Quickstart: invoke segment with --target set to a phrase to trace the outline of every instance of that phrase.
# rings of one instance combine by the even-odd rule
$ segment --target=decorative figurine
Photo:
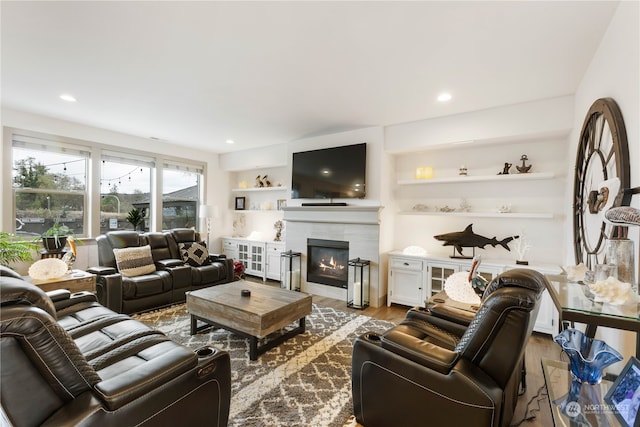
[[[461,212],[468,212],[471,210],[471,206],[467,201],[467,200],[463,198],[460,203],[459,210]]]
[[[531,247],[529,240],[526,235],[522,230],[520,234],[520,239],[514,243],[514,249],[517,254],[516,264],[521,265],[528,265],[528,261],[525,260],[526,253]]]
[[[505,162],[504,165],[502,172],[498,173],[498,175],[508,174],[510,173],[509,171],[512,165],[511,163]]]
[[[271,187],[272,185],[270,181],[268,179],[268,175],[264,175],[266,176],[263,176],[261,181],[262,183],[262,187]]]
[[[282,231],[284,227],[283,221],[279,220],[274,223],[274,229],[276,230],[276,234],[274,240],[274,241],[278,242],[281,241],[282,233]]]
[[[262,182],[261,177],[259,174],[255,179],[255,186],[256,188],[260,188],[264,187],[264,183]]]
[[[466,227],[464,231],[458,232],[453,232],[434,236],[435,240],[444,241],[443,246],[453,246],[454,250],[454,254],[450,258],[460,258],[469,259],[473,257],[463,255],[462,248],[465,247],[472,247],[475,256],[475,247],[483,248],[488,244],[494,247],[499,245],[508,251],[511,251],[507,244],[520,236],[511,236],[499,241],[494,237],[490,239],[476,234],[472,231],[472,223]],[[459,256],[455,255],[456,250],[459,254]]]
[[[520,159],[522,161],[522,165],[520,166],[516,166],[516,168],[518,171],[518,173],[528,173],[532,166],[533,165],[526,165],[526,163],[525,163],[528,159],[527,155],[525,154],[523,154]]]

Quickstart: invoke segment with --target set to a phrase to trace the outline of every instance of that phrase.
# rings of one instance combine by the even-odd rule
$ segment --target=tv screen
[[[292,198],[326,199],[343,198],[365,198],[366,148],[366,143],[293,153],[292,172]]]

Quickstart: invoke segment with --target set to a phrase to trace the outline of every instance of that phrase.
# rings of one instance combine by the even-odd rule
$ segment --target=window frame
[[[12,190],[3,192],[2,201],[2,229],[15,233],[16,225],[16,198],[12,180],[14,167],[13,144],[14,135],[22,135],[43,140],[53,148],[82,147],[87,154],[87,170],[84,194],[84,216],[83,221],[84,233],[83,237],[94,238],[100,234],[100,200],[101,196],[100,179],[100,169],[103,153],[125,159],[129,158],[133,160],[150,159],[156,165],[151,170],[151,189],[150,194],[151,202],[149,231],[161,231],[162,217],[162,207],[163,169],[167,167],[175,170],[176,166],[181,169],[199,172],[201,177],[197,204],[198,208],[205,203],[207,175],[207,163],[140,150],[129,149],[125,147],[43,133],[5,126],[3,130],[4,145],[2,162],[4,171],[3,178],[4,182],[11,182]],[[197,221],[197,229],[203,228],[202,221]]]

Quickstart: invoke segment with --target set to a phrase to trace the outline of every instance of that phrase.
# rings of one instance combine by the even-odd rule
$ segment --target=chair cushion
[[[184,243],[179,243],[179,248],[181,256],[183,261],[188,264],[195,267],[201,266],[209,263],[208,259],[209,257],[205,242],[188,242]]]
[[[120,249],[115,248],[113,250],[118,269],[123,276],[128,277],[134,277],[152,273],[156,271],[156,268],[152,257],[150,245],[144,245],[146,246],[135,247],[131,247]]]

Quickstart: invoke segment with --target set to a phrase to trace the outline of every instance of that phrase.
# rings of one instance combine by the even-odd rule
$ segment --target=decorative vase
[[[617,265],[618,280],[622,282],[629,283],[636,294],[638,293],[638,284],[635,278],[634,242],[633,240],[622,238],[615,238],[607,240],[605,254],[606,263],[614,264]]]
[[[67,236],[60,236],[56,237],[42,237],[43,246],[47,251],[49,253],[59,253],[63,250],[67,243]]]
[[[569,358],[570,371],[574,379],[580,382],[585,382],[591,384],[597,384],[601,381],[604,368],[616,362],[623,360],[622,355],[603,341],[588,337],[582,332],[576,329],[566,329],[554,338],[554,341],[560,345]]]

